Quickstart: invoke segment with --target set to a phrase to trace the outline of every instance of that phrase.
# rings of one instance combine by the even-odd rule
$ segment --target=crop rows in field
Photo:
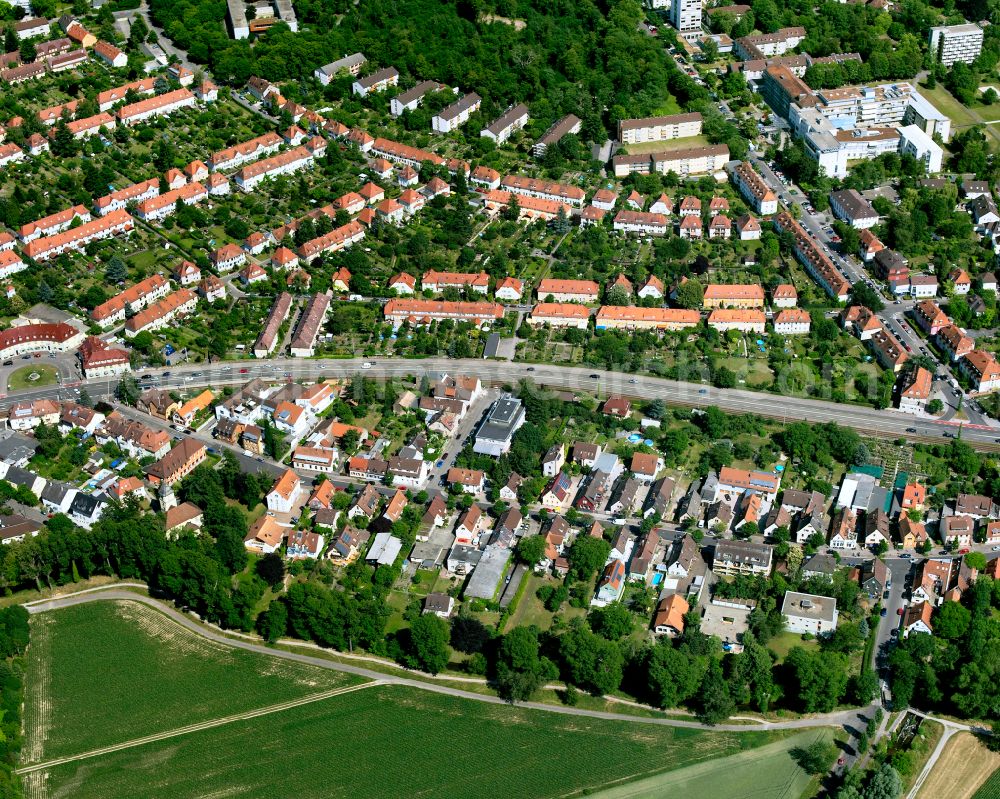
[[[76,606],[33,617],[26,686],[26,745],[23,764],[86,751],[207,720],[273,704],[354,682],[354,678],[323,669],[234,649],[209,641],[183,628],[149,607],[132,602],[102,602]]]
[[[47,774],[50,797],[69,789],[74,797],[112,799],[144,795],[193,797],[238,795],[246,799],[273,797],[276,784],[281,786],[281,794],[299,799],[364,796],[368,799],[397,799],[401,797],[447,797],[451,799],[508,799],[512,796],[554,797],[712,759],[767,743],[776,736],[761,732],[735,733],[707,732],[581,718],[479,703],[398,686],[380,686],[268,716],[54,768]]]
[[[992,773],[986,781],[975,793],[973,799],[1000,799],[1000,768]]]

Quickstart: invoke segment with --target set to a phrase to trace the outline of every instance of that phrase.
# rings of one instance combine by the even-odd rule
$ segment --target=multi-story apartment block
[[[751,206],[759,215],[766,216],[777,213],[778,207],[778,198],[748,161],[737,161],[727,166],[731,180]]]
[[[933,58],[945,66],[951,66],[955,63],[960,62],[970,64],[978,57],[982,49],[984,37],[984,31],[979,25],[972,23],[957,25],[931,27],[929,35],[929,49]]]
[[[432,118],[432,131],[439,133],[449,133],[464,125],[472,115],[478,111],[481,105],[481,97],[473,92],[463,96],[455,102],[443,109]]]
[[[702,114],[694,112],[667,116],[620,120],[619,125],[619,140],[624,144],[630,144],[671,140],[700,135],[702,128]]]
[[[121,107],[116,114],[119,123],[128,126],[135,125],[156,116],[167,115],[183,108],[194,107],[196,100],[194,94],[184,87],[176,90]]]
[[[686,41],[693,41],[702,35],[701,23],[702,11],[702,0],[670,0],[670,23]]]
[[[529,114],[527,106],[523,104],[517,104],[510,107],[496,120],[481,130],[480,137],[488,137],[498,144],[505,142],[512,134],[526,125],[529,119]]]
[[[56,257],[64,252],[83,249],[88,243],[123,233],[127,235],[134,229],[134,221],[130,215],[124,211],[115,211],[74,228],[70,228],[57,234],[36,239],[28,243],[24,248],[25,255],[38,261],[43,261]]]
[[[313,157],[307,148],[299,146],[245,166],[234,174],[234,182],[241,191],[247,192],[251,191],[264,180],[292,173],[312,165]]]
[[[706,146],[645,154],[613,156],[612,163],[615,177],[626,177],[631,174],[667,174],[672,171],[680,177],[686,177],[692,175],[713,173],[722,169],[729,160],[729,148],[725,145],[710,145]]]

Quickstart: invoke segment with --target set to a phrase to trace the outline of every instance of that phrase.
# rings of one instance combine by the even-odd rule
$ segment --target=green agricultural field
[[[774,741],[776,737],[764,732],[717,733],[596,720],[475,702],[396,686],[377,686],[274,714],[55,767],[46,774],[28,775],[28,788],[44,783],[48,796],[70,795],[79,799],[148,796],[193,797],[237,795],[246,799],[273,797],[278,784],[281,796],[392,799],[405,796],[474,799],[563,796],[717,758]]]
[[[983,785],[974,794],[973,799],[1000,799],[1000,769],[993,772]]]
[[[228,648],[191,633],[150,608],[133,602],[103,602],[83,605],[33,616],[26,679],[25,718],[25,743],[21,763],[37,762],[102,747],[352,684],[355,678],[327,670]]]
[[[796,764],[791,755],[794,749],[803,748],[822,738],[833,740],[833,730],[824,729],[802,733],[751,751],[747,751],[724,758],[687,767],[608,789],[593,795],[598,799],[650,799],[667,796],[683,796],[687,799],[715,799],[720,796],[729,799],[798,799],[810,784],[812,778]]]

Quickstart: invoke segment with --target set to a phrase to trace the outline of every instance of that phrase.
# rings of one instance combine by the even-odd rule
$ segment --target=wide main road
[[[546,388],[620,395],[645,400],[660,399],[669,404],[691,407],[715,406],[730,413],[753,413],[785,421],[832,422],[872,435],[936,441],[957,435],[958,424],[921,418],[891,410],[879,410],[822,400],[737,389],[720,389],[705,385],[595,368],[506,362],[474,359],[304,359],[282,358],[270,360],[177,366],[165,371],[139,372],[142,387],[178,389],[208,386],[238,385],[257,377],[269,380],[316,380],[360,374],[374,379],[409,376],[432,378],[445,373],[474,376],[494,385],[515,385],[524,379]],[[962,439],[984,450],[1000,451],[1000,428],[966,424],[961,431]],[[5,396],[0,405],[28,399],[70,399],[73,389],[63,386],[24,390]],[[85,387],[93,397],[110,396],[118,380],[104,378],[81,381],[75,388]]]

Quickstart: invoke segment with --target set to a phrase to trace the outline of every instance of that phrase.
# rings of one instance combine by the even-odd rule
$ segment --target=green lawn
[[[354,682],[353,678],[335,672],[227,648],[187,631],[157,612],[133,601],[82,605],[32,617],[26,681],[24,762],[34,762],[84,751],[255,708],[261,707]]]
[[[686,799],[715,799],[720,796],[729,799],[799,799],[810,783],[811,777],[796,764],[790,753],[796,748],[804,748],[821,739],[833,740],[833,729],[823,729],[802,733],[751,751],[746,751],[725,758],[691,766],[612,788],[592,795],[600,799],[651,799],[668,796],[682,796]]]
[[[770,639],[767,644],[767,648],[777,656],[779,661],[783,661],[787,657],[788,653],[792,648],[797,646],[808,649],[818,647],[817,640],[803,640],[801,634],[786,631],[779,634]]]
[[[194,797],[236,795],[249,799],[274,796],[387,798],[414,797],[497,799],[578,795],[581,791],[703,762],[775,741],[774,735],[762,732],[718,733],[587,719],[497,705],[487,705],[398,686],[379,686],[282,712],[54,768],[45,783],[49,796],[71,793],[76,799],[146,796]]]
[[[34,363],[18,369],[11,373],[8,379],[8,392],[26,389],[55,385],[58,381],[58,373],[54,366],[38,363]],[[34,380],[32,376],[37,376]]]

